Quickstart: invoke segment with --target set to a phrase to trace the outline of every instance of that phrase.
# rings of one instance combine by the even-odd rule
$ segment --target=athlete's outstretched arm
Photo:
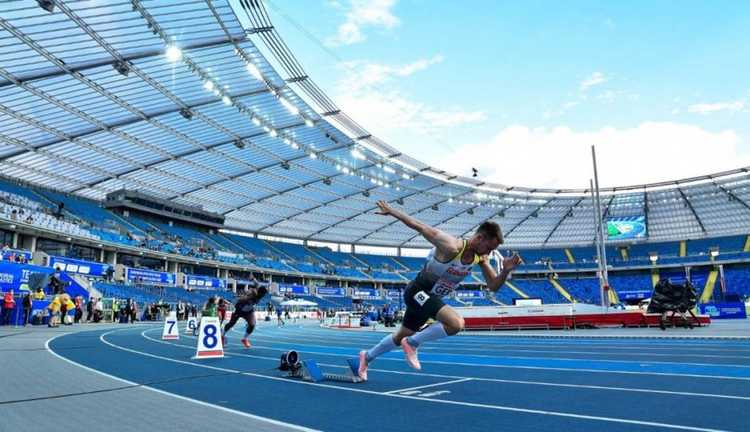
[[[512,257],[502,259],[502,269],[498,275],[489,263],[489,258],[486,254],[482,256],[479,264],[487,284],[488,289],[493,292],[497,291],[505,282],[511,273],[521,262],[521,257],[514,253]]]
[[[420,233],[425,239],[436,247],[442,253],[448,256],[455,256],[461,249],[463,244],[459,239],[453,236],[428,225],[414,218],[403,212],[392,207],[386,201],[378,201],[377,204],[380,209],[376,214],[385,215],[391,215],[399,220],[409,227]]]

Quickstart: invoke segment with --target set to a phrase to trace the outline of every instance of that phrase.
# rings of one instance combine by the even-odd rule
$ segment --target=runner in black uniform
[[[269,292],[266,287],[260,285],[257,281],[253,280],[253,284],[240,296],[235,304],[233,313],[230,320],[224,327],[222,337],[223,344],[226,345],[225,334],[235,325],[239,318],[243,318],[247,324],[244,338],[240,340],[247,349],[251,346],[248,337],[254,330],[256,323],[254,306]]]
[[[498,224],[488,221],[481,224],[469,239],[460,239],[425,224],[401,211],[393,208],[384,201],[378,201],[379,214],[392,216],[418,232],[435,247],[430,252],[422,269],[414,280],[408,284],[404,292],[404,301],[406,308],[402,325],[397,332],[387,335],[376,345],[367,351],[361,351],[359,355],[359,377],[366,381],[368,364],[377,357],[401,345],[408,364],[417,370],[421,368],[417,355],[417,348],[423,343],[456,334],[464,328],[464,318],[451,307],[443,303],[442,297],[451,294],[460,283],[471,273],[473,266],[479,264],[489,290],[494,291],[500,288],[510,274],[521,261],[518,255],[507,258],[498,255],[498,272],[489,263],[489,256],[503,241],[501,230]],[[420,329],[431,318],[437,321],[426,328]]]

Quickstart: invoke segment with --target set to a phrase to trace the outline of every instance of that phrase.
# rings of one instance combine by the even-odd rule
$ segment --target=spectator
[[[100,299],[95,299],[94,308],[94,322],[96,323],[100,322],[103,318],[103,301]]]
[[[75,299],[75,310],[74,321],[77,325],[81,321],[83,314],[83,298],[80,296],[76,296]]]
[[[130,307],[131,311],[131,323],[135,323],[137,319],[138,307],[137,303],[131,299],[131,303]]]
[[[13,290],[9,290],[11,291],[6,292],[3,299],[3,306],[2,325],[11,325],[11,313],[15,306],[15,300],[13,294],[14,294]]]
[[[87,311],[86,318],[86,322],[91,322],[93,316],[93,312],[94,304],[93,306],[94,298],[90,297],[86,304],[86,313]]]
[[[49,314],[48,327],[59,327],[59,319],[61,307],[61,303],[59,295],[55,296],[48,306]]]
[[[30,316],[33,304],[33,301],[30,292],[27,292],[23,299],[23,325],[25,326],[30,323]]]

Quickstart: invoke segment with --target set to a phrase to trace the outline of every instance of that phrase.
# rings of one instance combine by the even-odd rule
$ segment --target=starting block
[[[347,370],[347,374],[335,374],[322,372],[320,368],[314,360],[310,360],[302,361],[302,371],[301,378],[306,381],[314,382],[331,381],[337,382],[360,383],[364,381],[358,376],[358,370],[359,364],[358,359],[348,359],[347,362],[349,366]],[[289,377],[300,377],[300,374],[290,374]]]

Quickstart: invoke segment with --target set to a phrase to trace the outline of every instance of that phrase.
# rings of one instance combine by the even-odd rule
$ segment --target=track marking
[[[64,357],[56,353],[49,347],[49,343],[53,340],[66,334],[59,334],[45,341],[45,349],[51,354],[59,359],[89,371],[126,384],[142,388],[160,394],[197,404],[203,406],[238,415],[258,421],[306,432],[323,432],[316,429],[306,427],[272,419],[216,405],[203,401],[164,391],[159,389],[120,378],[86,366]],[[122,329],[108,331],[107,333],[122,330]]]
[[[517,380],[502,379],[496,378],[474,377],[418,372],[400,371],[385,369],[369,368],[369,371],[404,375],[454,379],[458,380],[465,379],[469,380],[513,384],[547,386],[554,387],[577,388],[611,391],[617,391],[685,396],[741,400],[750,400],[750,396],[742,396],[704,393],[686,392],[651,389],[575,384],[557,383],[541,381]],[[185,345],[167,342],[147,336],[145,333],[154,330],[160,330],[160,328],[148,329],[142,332],[141,336],[148,340],[158,343],[190,349],[194,347]],[[233,351],[229,351],[235,356],[268,360],[276,362],[279,358],[240,353]],[[348,366],[318,362],[319,365],[329,367],[348,369]],[[262,349],[278,351],[288,351],[288,349],[266,348]],[[332,356],[345,357],[349,358],[349,356],[338,354],[326,354]]]
[[[455,380],[436,383],[420,386],[406,388],[400,389],[384,392],[384,394],[401,393],[414,390],[418,390],[432,387],[448,385],[457,383],[470,381],[474,379],[471,378],[464,378],[460,379]]]
[[[730,432],[724,430],[656,422],[633,420],[629,419],[589,415],[505,406],[436,399],[430,399],[398,394],[388,394],[367,390],[294,380],[225,368],[194,363],[148,353],[120,346],[106,340],[105,336],[121,330],[117,329],[100,334],[99,340],[112,348],[170,362],[226,372],[232,372],[242,375],[299,385],[307,385],[344,391],[387,397],[415,400],[427,403],[436,403],[504,411],[588,420],[656,427],[670,429],[686,430],[700,432]]]

